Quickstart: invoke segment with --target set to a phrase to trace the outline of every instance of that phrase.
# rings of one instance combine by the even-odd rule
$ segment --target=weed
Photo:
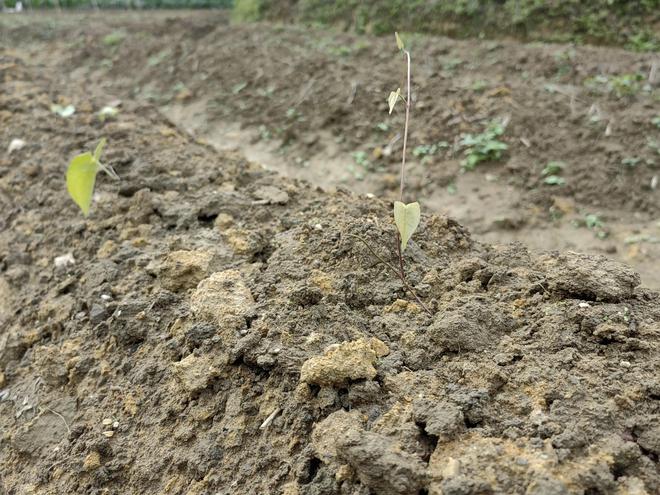
[[[122,43],[126,37],[126,32],[118,30],[111,33],[103,37],[102,42],[104,46],[111,47],[116,46]]]
[[[171,53],[169,49],[165,49],[147,59],[147,65],[150,67],[154,67],[158,65],[166,59],[170,54]]]
[[[466,157],[462,162],[462,167],[466,170],[473,170],[477,164],[482,162],[499,160],[502,156],[503,152],[508,149],[507,144],[497,139],[504,133],[504,125],[494,122],[487,127],[485,131],[479,134],[464,134],[459,145],[464,148],[464,153]]]
[[[627,168],[632,169],[636,168],[637,166],[642,160],[640,157],[627,157],[621,160],[621,165],[622,165]]]
[[[563,171],[566,166],[564,162],[558,161],[549,161],[543,170],[542,173],[543,176],[558,175]]]
[[[439,151],[443,149],[449,148],[449,143],[444,141],[440,141],[433,144],[425,144],[416,146],[412,151],[414,157],[421,157],[421,162],[426,163],[429,161],[430,157],[434,155]]]
[[[246,88],[248,84],[248,83],[244,81],[239,83],[238,83],[232,87],[232,94],[235,95],[239,94],[242,90]]]
[[[116,107],[112,106],[106,106],[101,108],[97,114],[98,120],[103,123],[107,120],[112,120],[116,118],[119,113],[119,111]]]
[[[388,132],[389,130],[389,126],[387,123],[383,122],[376,124],[376,129],[377,129],[382,132]],[[659,118],[660,120],[660,117]]]
[[[638,52],[654,52],[660,50],[660,42],[649,33],[644,31],[635,34],[629,37],[626,46],[627,49]]]
[[[660,115],[654,117],[651,121],[652,124],[656,126],[656,127],[660,129]]]
[[[601,217],[597,214],[586,214],[583,220],[574,222],[575,226],[580,227],[585,227],[590,230],[594,232],[596,236],[600,239],[604,239],[608,237],[609,233],[605,226],[605,224]]]
[[[617,98],[634,95],[640,92],[644,88],[641,83],[644,79],[643,75],[639,73],[630,73],[613,76],[600,75],[586,79],[584,84],[593,91],[601,94],[614,93]]]
[[[566,182],[564,178],[557,175],[549,175],[544,179],[544,183],[548,185],[558,185],[560,186],[565,184]]]
[[[483,80],[477,80],[472,84],[471,89],[475,92],[480,93],[484,91],[487,87],[487,82]]]

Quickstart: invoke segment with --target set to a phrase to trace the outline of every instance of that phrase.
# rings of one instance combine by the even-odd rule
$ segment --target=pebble
[[[21,149],[25,146],[26,142],[24,140],[20,139],[13,139],[10,143],[8,148],[7,153],[10,154],[14,151],[17,151]]]
[[[103,434],[105,437],[109,438],[113,437],[114,433],[114,431],[110,430],[106,431],[104,431]]]
[[[72,254],[73,253],[67,253],[67,254],[60,256],[59,256],[54,259],[54,263],[56,268],[63,268],[72,265],[74,265],[76,260],[75,259]]]

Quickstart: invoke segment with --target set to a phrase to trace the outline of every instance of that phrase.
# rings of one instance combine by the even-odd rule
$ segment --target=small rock
[[[182,360],[173,364],[174,371],[175,375],[185,390],[191,394],[203,390],[210,384],[211,380],[219,375],[219,370],[214,366],[211,358],[207,356],[199,357],[191,354]]]
[[[71,252],[66,254],[59,256],[54,259],[54,264],[56,268],[61,269],[70,266],[74,265],[76,261]]]
[[[103,434],[105,437],[109,438],[113,437],[114,433],[114,431],[110,430],[106,431],[104,431]]]
[[[26,145],[25,141],[21,139],[16,138],[11,141],[7,150],[7,153],[10,154],[21,149]]]
[[[463,414],[460,408],[450,402],[444,401],[435,402],[429,399],[416,399],[413,403],[413,412],[416,423],[424,424],[424,429],[428,434],[433,435],[445,441],[450,439],[465,429],[465,423]]]
[[[169,253],[159,273],[161,283],[166,289],[174,291],[189,289],[195,287],[207,274],[213,257],[212,253],[204,251],[192,251],[180,250]]]
[[[324,355],[311,358],[304,363],[301,370],[301,381],[306,383],[324,386],[339,386],[344,385],[353,380],[368,379],[373,379],[377,373],[374,365],[379,357],[386,355],[389,351],[386,345],[380,340],[373,338],[368,340],[364,339],[343,343],[327,351]]]
[[[262,186],[257,189],[254,193],[254,195],[261,203],[266,204],[285,204],[289,202],[289,196],[286,192],[279,189],[273,186]]]
[[[86,471],[93,471],[97,469],[101,466],[101,458],[99,452],[94,451],[87,455],[83,462],[83,469]]]
[[[594,299],[599,301],[618,302],[632,297],[634,290],[640,283],[640,276],[633,269],[626,265],[609,259],[600,255],[590,255],[571,252],[564,253],[554,253],[543,256],[539,259],[539,265],[546,273],[547,282],[549,291],[562,293],[569,297]]]
[[[91,310],[90,308],[89,317],[90,321],[94,326],[103,321],[107,318],[107,312],[106,308],[102,306],[97,304],[93,304]]]
[[[243,280],[241,273],[237,270],[227,270],[214,273],[209,277],[201,281],[191,298],[190,307],[194,315],[200,319],[218,324],[224,332],[230,335],[232,331],[240,330],[245,324],[245,318],[250,312],[254,304],[254,300],[250,291]]]

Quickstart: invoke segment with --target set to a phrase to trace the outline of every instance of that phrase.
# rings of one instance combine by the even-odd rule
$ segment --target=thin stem
[[[406,289],[410,292],[422,308],[429,316],[433,316],[433,314],[423,302],[412,287],[411,287],[406,278],[403,271],[402,257],[400,251],[400,243],[398,243],[399,247],[399,251],[400,271],[392,265],[386,261],[379,255],[375,251],[364,239],[359,236],[352,234],[346,234],[350,237],[354,237],[363,243],[371,253],[375,257],[398,276]]]
[[[407,96],[405,100],[405,106],[406,110],[405,117],[404,135],[402,157],[400,180],[400,201],[403,202],[404,178],[406,159],[407,144],[409,120],[411,93],[411,58],[410,53],[406,50],[403,51],[406,56],[407,62]]]

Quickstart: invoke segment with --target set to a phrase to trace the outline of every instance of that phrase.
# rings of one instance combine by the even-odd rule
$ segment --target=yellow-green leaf
[[[389,96],[388,99],[389,110],[389,114],[391,114],[399,98],[400,98],[401,90],[399,87],[396,92],[392,91]]]
[[[395,223],[399,232],[401,244],[401,251],[403,254],[408,242],[419,225],[421,214],[420,206],[418,202],[407,204],[405,204],[397,200],[394,204],[394,213]]]
[[[81,209],[84,215],[88,215],[92,199],[96,177],[98,170],[98,163],[92,154],[88,152],[75,156],[69,164],[66,175],[67,190],[74,201]],[[97,147],[99,154],[101,150]]]
[[[96,162],[100,162],[100,157],[105,146],[107,141],[106,138],[102,138],[95,149],[93,157]]]
[[[404,44],[397,32],[395,32],[396,43],[399,50],[403,50],[404,48]]]

